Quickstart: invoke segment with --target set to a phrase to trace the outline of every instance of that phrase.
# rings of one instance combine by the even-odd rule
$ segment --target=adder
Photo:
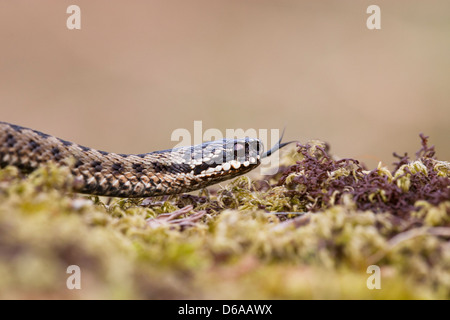
[[[55,163],[62,166],[69,166],[73,181],[73,191],[83,193],[102,196],[136,198],[183,193],[196,190],[245,174],[259,166],[262,158],[269,156],[289,143],[281,143],[281,138],[272,149],[265,152],[261,141],[255,138],[233,139],[226,139],[208,142],[202,144],[140,154],[123,154],[111,153],[86,147],[31,129],[3,122],[0,122],[0,168],[10,165],[15,166],[23,172],[28,173],[49,162]]]

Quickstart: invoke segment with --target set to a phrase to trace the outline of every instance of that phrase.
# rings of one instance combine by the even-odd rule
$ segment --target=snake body
[[[144,197],[175,194],[197,190],[246,173],[257,167],[260,163],[261,157],[270,155],[269,151],[262,155],[263,146],[260,140],[255,138],[235,139],[227,139],[209,142],[198,145],[171,149],[141,154],[123,154],[111,153],[86,147],[34,130],[0,121],[0,168],[10,165],[15,166],[24,172],[30,172],[49,162],[64,166],[69,166],[73,182],[73,190],[76,192],[96,195],[118,197]]]

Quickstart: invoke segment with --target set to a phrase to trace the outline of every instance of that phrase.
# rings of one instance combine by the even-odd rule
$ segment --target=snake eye
[[[238,161],[238,158],[242,158],[243,154],[244,151],[245,153],[245,148],[241,143],[235,142],[234,145],[233,150],[234,160]]]
[[[234,145],[234,149],[235,151],[239,151],[244,149],[243,145],[241,143],[235,142]]]
[[[250,146],[249,139],[250,138],[246,137],[245,142],[245,160],[248,160],[250,153]]]

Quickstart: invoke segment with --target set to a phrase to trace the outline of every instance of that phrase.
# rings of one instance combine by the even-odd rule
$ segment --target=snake
[[[66,166],[70,168],[72,190],[77,193],[101,196],[128,198],[138,198],[185,193],[205,188],[223,181],[228,180],[247,173],[259,166],[262,159],[269,156],[289,143],[281,143],[282,137],[274,147],[264,153],[264,146],[261,140],[256,138],[226,139],[211,141],[191,146],[183,146],[170,149],[139,154],[120,154],[103,151],[87,147],[35,130],[4,122],[0,122],[0,169],[10,165],[16,167],[22,172],[27,174],[49,163],[53,163],[59,166]]]

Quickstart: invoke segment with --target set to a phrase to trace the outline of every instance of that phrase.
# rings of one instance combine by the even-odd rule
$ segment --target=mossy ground
[[[333,160],[317,154],[316,150],[324,150],[321,143],[311,143],[303,155],[294,148],[283,156],[284,172],[270,178],[268,182],[262,182],[263,177],[241,177],[223,186],[214,187],[194,194],[146,199],[102,199],[70,193],[66,186],[68,169],[49,166],[38,170],[25,177],[11,166],[0,171],[0,298],[115,299],[119,298],[180,299],[450,299],[450,201],[448,197],[450,176],[449,163],[431,158],[400,162],[394,173],[381,166],[370,172],[357,169],[354,162]],[[66,285],[68,265],[78,265],[81,270],[81,290],[69,290]],[[378,265],[381,271],[381,289],[367,289],[368,265]],[[395,186],[394,190],[379,185],[379,190],[366,189],[370,184],[365,180],[369,174]],[[421,182],[429,195],[438,192],[431,198],[422,198],[412,201],[409,193],[420,195],[417,187]],[[315,178],[302,170],[315,159],[320,168]],[[349,189],[336,182],[339,177],[353,179],[359,183]],[[409,201],[409,211],[383,206],[401,201]],[[427,177],[440,176],[438,189],[429,186],[437,183]],[[309,163],[305,158],[306,154],[312,155]],[[322,166],[333,163],[331,169]]]

